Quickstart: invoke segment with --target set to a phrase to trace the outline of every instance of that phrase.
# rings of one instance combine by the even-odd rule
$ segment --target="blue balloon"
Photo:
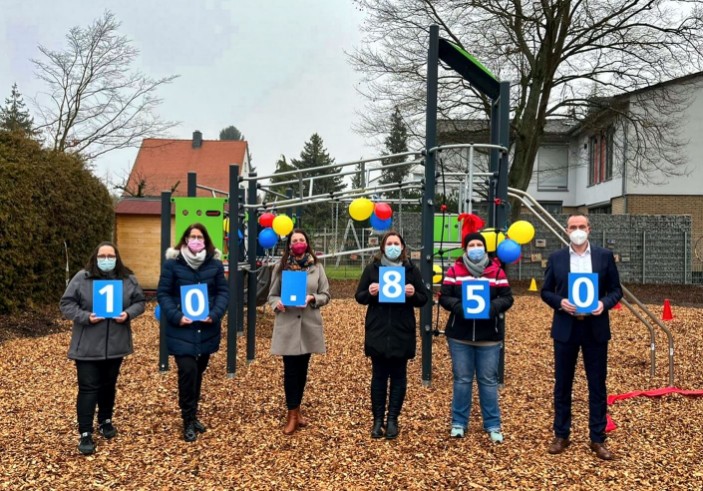
[[[392,222],[392,217],[384,220],[377,217],[374,212],[370,218],[370,224],[374,230],[380,231],[384,231],[390,229]]]
[[[272,228],[265,228],[260,231],[258,238],[259,243],[264,249],[268,249],[272,248],[277,244],[278,240],[278,236]]]
[[[505,239],[498,245],[497,250],[497,254],[499,259],[505,263],[509,264],[515,262],[520,258],[521,254],[521,247],[518,243],[511,239]]]
[[[240,241],[243,240],[244,236],[242,231],[240,230],[238,230],[238,237]]]
[[[160,304],[157,303],[156,307],[155,308],[154,315],[157,321],[160,321]]]

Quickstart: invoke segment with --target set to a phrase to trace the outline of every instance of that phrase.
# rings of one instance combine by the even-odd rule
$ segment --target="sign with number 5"
[[[191,285],[185,285],[180,287],[181,295],[181,308],[184,316],[194,321],[201,321],[205,319],[209,316],[209,301],[207,288],[207,284],[195,284]]]
[[[462,282],[462,308],[465,319],[490,319],[490,281],[483,279],[478,280],[466,281]]]
[[[576,313],[583,314],[591,314],[598,306],[598,273],[569,273],[568,282],[568,288],[569,302],[576,306]]]
[[[405,303],[405,268],[401,267],[379,267],[379,303]]]
[[[96,316],[102,318],[114,318],[119,316],[123,310],[123,284],[121,280],[97,280],[93,282],[93,312]]]

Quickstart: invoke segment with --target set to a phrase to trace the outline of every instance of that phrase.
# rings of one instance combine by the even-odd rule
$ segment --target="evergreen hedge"
[[[41,304],[57,302],[66,288],[66,261],[65,242],[68,250],[69,274],[74,275],[84,264],[98,243],[111,238],[114,216],[111,199],[107,189],[86,167],[84,162],[77,156],[43,149],[40,144],[19,134],[0,130],[0,313],[7,313]]]

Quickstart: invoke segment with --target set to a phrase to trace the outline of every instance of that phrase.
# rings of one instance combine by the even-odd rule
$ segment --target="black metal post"
[[[422,279],[428,290],[432,294],[432,275],[434,231],[434,213],[436,152],[430,150],[437,146],[437,115],[438,71],[439,57],[438,53],[439,39],[439,27],[431,24],[430,31],[427,71],[426,143],[425,168],[425,186],[422,201],[422,258],[420,262]],[[428,302],[421,310],[420,317],[422,349],[422,377],[423,385],[427,386],[431,385],[432,375],[432,312],[433,302]]]
[[[190,171],[187,175],[187,197],[197,197],[197,176],[196,172]]]
[[[236,317],[237,323],[237,336],[243,335],[244,329],[244,306],[245,302],[244,297],[244,271],[237,266],[236,275],[236,295],[239,300],[237,307]],[[244,188],[238,188],[238,200],[237,205],[238,214],[242,214],[237,218],[239,226],[237,233],[237,236],[242,228],[243,223],[242,220],[244,216],[245,192]],[[242,254],[241,247],[236,259],[236,263],[238,264]],[[240,245],[244,245],[243,239]]]
[[[239,165],[230,165],[229,172],[229,228],[228,247],[229,255],[228,260],[229,270],[228,285],[230,293],[230,301],[228,305],[227,344],[227,356],[226,365],[228,378],[234,378],[236,371],[236,361],[238,322],[237,312],[243,300],[236,295],[238,263],[240,246],[238,238],[239,226]]]
[[[170,247],[171,225],[171,192],[165,191],[161,193],[161,246],[160,263],[162,268],[165,260],[165,252]],[[164,372],[169,370],[169,361],[166,340],[167,319],[165,314],[161,312],[159,320],[159,371]]]
[[[257,220],[257,212],[255,207],[251,207],[247,209],[249,214],[248,223],[248,258],[249,264],[247,306],[247,362],[250,363],[255,359],[255,337],[256,315],[256,295],[257,283],[256,260]],[[250,181],[249,180],[247,201],[248,205],[256,205],[256,194],[257,190],[256,173],[249,173]]]

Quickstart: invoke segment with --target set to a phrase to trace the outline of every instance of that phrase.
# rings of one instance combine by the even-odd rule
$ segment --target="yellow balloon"
[[[294,225],[292,220],[288,215],[282,214],[275,217],[273,221],[272,226],[274,232],[280,236],[285,236],[289,234],[293,229]]]
[[[223,223],[223,227],[225,234],[228,234],[229,232],[229,219],[228,217],[224,219]]]
[[[433,268],[433,272],[435,273],[432,278],[433,284],[440,284],[442,280],[443,276],[442,268],[438,265],[434,265]]]
[[[519,244],[522,245],[529,243],[533,239],[535,234],[535,230],[533,226],[530,222],[523,220],[514,222],[509,228],[508,231],[508,236],[513,240]]]
[[[479,233],[485,238],[486,244],[486,252],[495,252],[498,246],[505,238],[505,234],[499,230],[497,233],[495,229],[485,229]]]
[[[352,219],[358,221],[362,221],[366,220],[370,217],[374,210],[374,203],[370,200],[366,198],[357,198],[350,203],[349,208],[349,213]]]

